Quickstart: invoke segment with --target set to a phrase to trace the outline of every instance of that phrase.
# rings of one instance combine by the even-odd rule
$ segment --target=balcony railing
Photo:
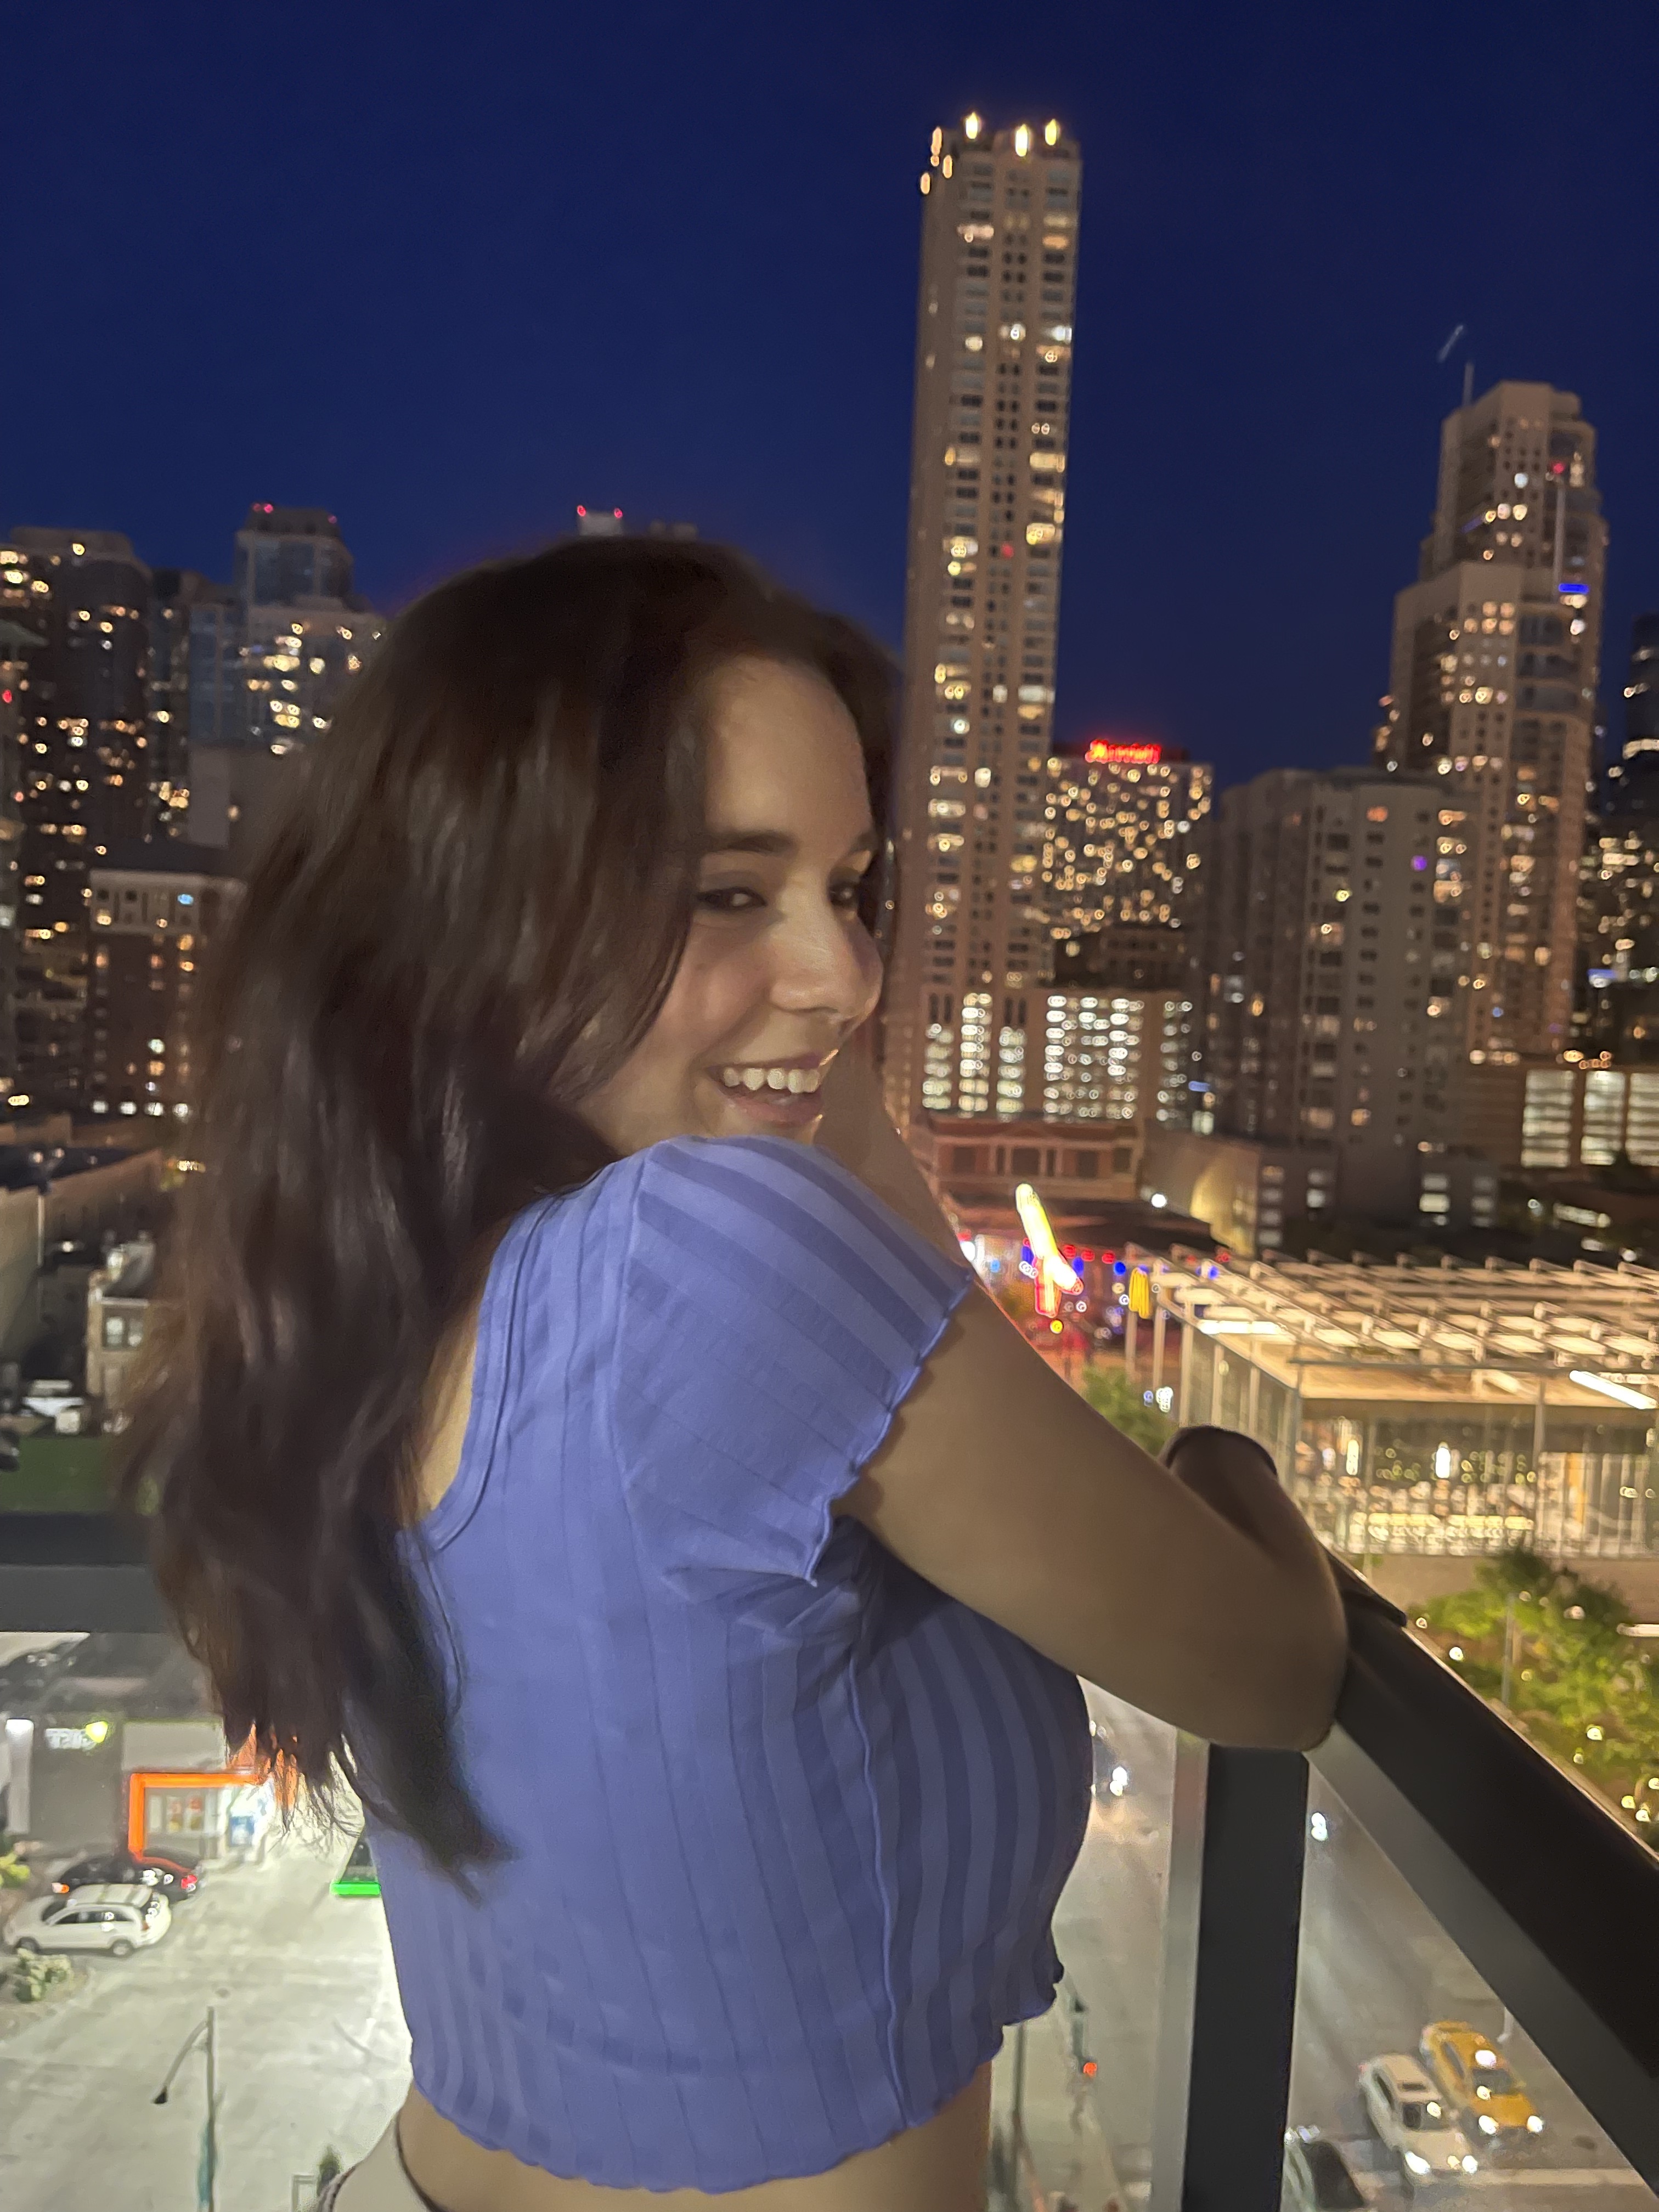
[[[1378,2212],[1416,2201],[1604,2212],[1659,2201],[1659,1860],[1411,1637],[1398,1613],[1345,1568],[1353,1658],[1335,1730],[1310,1756],[1219,1749],[1182,1736],[1090,1691],[1100,1747],[1098,1802],[1084,1856],[1056,1921],[1067,1972],[1053,2014],[1011,2032],[997,2069],[990,2203],[1042,2212],[1274,2212],[1300,2203],[1296,2129],[1332,2145]],[[0,1998],[0,2109],[24,2117],[0,2155],[0,2197],[11,2212],[182,2200],[197,2172],[203,2100],[182,2078],[165,2113],[153,2109],[151,2079],[208,2004],[217,2006],[221,2203],[259,2208],[306,2201],[301,2179],[326,2148],[360,2154],[398,2094],[405,2052],[377,1908],[330,1895],[339,1847],[211,1870],[173,1949],[83,1966],[80,1988],[27,2009]],[[102,1516],[0,1515],[1,1708],[17,1702],[24,1639],[60,1632],[88,1637],[86,1668],[38,1695],[68,1723],[93,1701],[120,1717],[125,1680],[161,1679],[131,1657],[136,1639],[168,1651],[161,1610],[132,1533]],[[1363,2086],[1389,2057],[1423,2076],[1444,2126],[1389,2119]],[[1464,2144],[1475,2168],[1441,2167],[1447,2142]],[[1472,2071],[1462,2087],[1443,2070],[1462,2048]],[[1408,2166],[1414,2145],[1433,2153],[1426,2175]],[[61,1790],[53,1819],[76,1817]]]

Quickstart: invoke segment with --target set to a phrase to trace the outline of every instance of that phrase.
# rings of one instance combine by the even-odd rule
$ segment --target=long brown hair
[[[194,1033],[198,1094],[191,1146],[205,1171],[190,1178],[167,1254],[159,1328],[124,1442],[123,1494],[152,1515],[158,1577],[186,1642],[212,1676],[230,1738],[290,1767],[327,1809],[338,1776],[453,1873],[495,1849],[460,1775],[451,1735],[453,1666],[398,1533],[415,1514],[410,1449],[437,1348],[471,1295],[490,1234],[535,1195],[574,1188],[611,1157],[580,1109],[653,1022],[678,962],[690,915],[703,797],[699,702],[712,670],[753,654],[813,667],[836,687],[861,733],[878,822],[884,818],[891,669],[860,633],[777,587],[730,550],[677,541],[579,541],[459,576],[400,617],[307,766],[296,799],[252,870],[238,913],[210,957]]]

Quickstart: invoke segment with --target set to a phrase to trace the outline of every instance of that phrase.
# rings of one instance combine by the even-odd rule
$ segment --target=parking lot
[[[81,1956],[73,1991],[28,2007],[0,1999],[0,2203],[7,2212],[175,2212],[193,2203],[206,2094],[200,2054],[185,2062],[165,2108],[150,2101],[175,2053],[212,2004],[216,2011],[219,2088],[220,2206],[228,2212],[290,2212],[295,2177],[311,2172],[330,2145],[349,2160],[373,2142],[408,2084],[408,2049],[380,1906],[375,1899],[335,1898],[328,1887],[347,1846],[275,1840],[264,1863],[210,1871],[197,1899],[180,1905],[165,1941],[125,1960]]]

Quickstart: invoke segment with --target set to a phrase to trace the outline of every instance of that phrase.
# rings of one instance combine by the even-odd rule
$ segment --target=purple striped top
[[[577,1193],[521,1214],[495,1255],[482,1306],[472,1407],[455,1482],[410,1539],[459,1667],[458,1729],[465,1776],[510,1856],[465,1894],[393,1833],[374,1838],[419,2089],[469,2137],[554,2173],[611,2186],[722,2191],[825,2169],[931,2117],[997,2051],[1006,2024],[1046,2010],[1060,1972],[1049,1923],[1085,1825],[1091,1771],[1085,1706],[1076,1679],[906,1568],[857,1522],[830,1511],[877,1447],[969,1281],[829,1157],[786,1139],[674,1139],[617,1163]]]

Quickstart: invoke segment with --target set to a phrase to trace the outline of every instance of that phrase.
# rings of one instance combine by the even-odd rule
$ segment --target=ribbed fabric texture
[[[615,2187],[726,2191],[824,2169],[932,2116],[997,2051],[1005,2025],[1047,2008],[1059,1972],[1049,1921],[1085,1825],[1091,1768],[1085,1708],[1077,1680],[915,1575],[832,1504],[872,1454],[969,1281],[827,1157],[784,1139],[673,1140],[617,1164],[579,1193],[521,1215],[496,1253],[482,1307],[472,1410],[456,1482],[410,1539],[454,1658],[464,1768],[488,1820],[514,1855],[465,1895],[395,1834],[374,1842],[420,2090],[470,2137],[555,2173]]]

